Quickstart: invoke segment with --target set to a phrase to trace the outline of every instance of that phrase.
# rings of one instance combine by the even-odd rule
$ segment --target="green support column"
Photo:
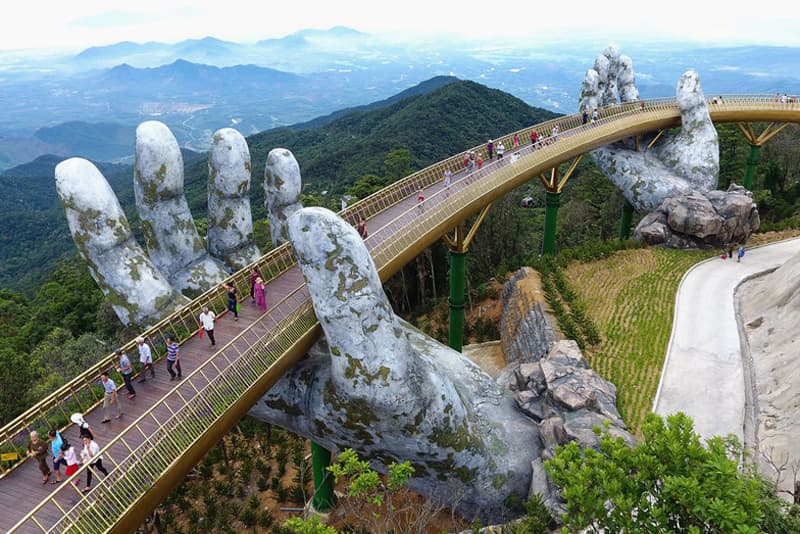
[[[545,195],[546,205],[544,231],[542,250],[542,255],[555,255],[555,245],[558,211],[560,204],[560,193],[546,191]]]
[[[312,461],[314,484],[315,489],[312,501],[312,505],[315,510],[321,512],[325,512],[333,508],[335,501],[335,497],[333,489],[333,475],[325,469],[331,464],[331,452],[320,445],[312,441],[311,446]]]
[[[752,191],[753,181],[758,163],[761,146],[754,144],[750,144],[750,153],[747,159],[745,176],[744,178],[743,187],[748,190]]]
[[[450,285],[449,306],[450,310],[449,325],[449,334],[448,338],[449,346],[455,350],[461,352],[463,344],[465,297],[465,262],[466,252],[461,252],[450,250]]]
[[[630,238],[630,230],[632,217],[634,209],[631,203],[626,199],[622,208],[618,237],[621,242]]]

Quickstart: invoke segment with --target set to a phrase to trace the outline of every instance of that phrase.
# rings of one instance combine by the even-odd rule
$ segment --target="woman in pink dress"
[[[267,308],[266,303],[265,284],[262,278],[258,277],[255,282],[254,287],[254,291],[256,303],[258,305],[262,312],[266,312]]]

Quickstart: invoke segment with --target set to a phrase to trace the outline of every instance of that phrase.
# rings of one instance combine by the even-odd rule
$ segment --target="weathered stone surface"
[[[223,264],[207,253],[198,234],[183,193],[183,161],[176,139],[165,125],[156,121],[147,121],[137,128],[134,173],[134,190],[148,253],[144,253],[132,237],[128,223],[113,192],[104,178],[91,163],[76,157],[61,163],[56,172],[56,184],[76,245],[98,284],[111,301],[115,311],[123,323],[145,326],[159,320],[186,301],[181,292],[191,297],[214,286],[228,275]],[[222,129],[215,134],[213,147],[209,154],[209,246],[235,269],[259,258],[260,253],[253,243],[252,224],[248,195],[250,159],[245,139],[236,130]]]
[[[349,446],[384,469],[389,462],[410,460],[416,472],[409,486],[425,496],[462,496],[456,508],[467,517],[498,518],[503,512],[503,502],[510,494],[525,498],[530,487],[530,463],[538,454],[537,426],[515,408],[511,392],[503,388],[461,354],[429,338],[395,316],[387,300],[372,260],[356,229],[330,211],[320,208],[303,208],[288,219],[288,235],[294,247],[326,339],[274,385],[268,394],[251,410],[251,414],[306,436],[335,452]]]
[[[502,296],[503,309],[500,322],[501,345],[507,362],[535,362],[545,355],[557,338],[556,333],[545,310],[546,302],[540,286],[539,273],[528,267],[524,267],[519,270],[504,284]]]
[[[739,194],[715,192],[719,170],[719,149],[717,132],[710,118],[698,73],[692,69],[681,75],[676,91],[678,107],[681,113],[681,130],[673,135],[664,135],[650,148],[646,149],[649,140],[644,138],[638,149],[629,139],[591,151],[592,158],[601,170],[620,190],[637,211],[647,214],[659,209],[670,218],[666,226],[649,219],[640,223],[635,237],[649,243],[675,247],[704,247],[743,243],[758,226],[758,214],[752,199],[748,202]],[[594,68],[587,71],[581,90],[580,108],[590,111],[598,106],[637,101],[639,97],[635,84],[632,62],[611,46],[596,60]],[[699,205],[710,202],[723,203],[730,208],[711,210]],[[663,208],[665,202],[670,202],[669,209]]]
[[[198,294],[221,282],[227,275],[222,264],[207,254],[196,228],[183,192],[183,159],[176,139],[165,124],[155,121],[148,121],[139,125],[136,132],[134,183],[135,198],[150,259],[158,270],[169,280],[172,286],[183,293]]]
[[[723,248],[745,242],[760,224],[757,208],[752,198],[752,193],[733,183],[726,192],[718,191],[703,193],[695,191],[679,197],[671,197],[666,199],[659,208],[644,217],[634,232],[634,237],[652,245],[665,245],[675,248]]]
[[[251,162],[249,150],[245,138],[233,128],[223,128],[214,133],[212,145],[208,155],[209,172],[207,193],[208,197],[208,250],[214,256],[224,261],[231,270],[238,271],[262,256],[254,241],[249,193],[251,176]]]
[[[88,265],[91,273],[123,324],[145,324],[150,320],[172,311],[187,302],[148,259],[132,234],[129,224],[119,203],[110,186],[94,164],[82,158],[70,158],[58,164],[55,170],[56,188],[64,208],[68,224],[79,253]]]
[[[264,186],[266,206],[268,213],[272,241],[274,248],[289,241],[286,225],[289,217],[303,206],[300,202],[301,184],[301,178],[299,166],[294,156],[288,149],[277,148],[270,151],[266,160]]]

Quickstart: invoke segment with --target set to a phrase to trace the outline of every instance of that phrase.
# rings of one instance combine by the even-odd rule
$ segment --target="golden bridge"
[[[128,532],[135,530],[184,477],[308,348],[322,333],[290,245],[282,245],[229,278],[242,295],[249,293],[251,268],[257,268],[267,281],[268,310],[262,314],[257,306],[243,300],[239,322],[225,314],[227,297],[222,287],[210,290],[142,333],[158,356],[157,377],[138,387],[136,400],[122,401],[124,417],[100,425],[103,390],[99,383],[100,372],[116,368],[116,356],[112,353],[2,427],[0,434],[0,532]],[[346,208],[339,215],[354,225],[359,215],[366,216],[371,233],[366,242],[384,281],[441,237],[452,247],[465,250],[477,226],[465,234],[463,224],[471,216],[484,212],[493,201],[531,180],[540,179],[548,193],[559,194],[581,156],[591,150],[616,141],[680,126],[680,114],[674,98],[625,103],[600,109],[600,121],[583,125],[581,115],[565,116],[497,138],[508,148],[504,159],[487,160],[483,167],[466,174],[464,167],[465,151],[425,168]],[[35,429],[44,437],[49,429],[59,429],[72,443],[78,443],[78,430],[69,426],[69,414],[81,411],[92,427],[109,475],[97,481],[87,494],[67,480],[57,485],[43,484],[35,461],[26,459],[27,436]],[[774,95],[729,95],[708,100],[713,122],[737,122],[753,148],[760,146],[786,123],[800,122],[800,103],[775,101]],[[169,382],[163,366],[166,338],[170,333],[179,335],[183,367],[189,372],[181,382]],[[213,349],[197,337],[197,317],[205,305],[221,316],[215,328],[219,346]],[[136,360],[136,345],[132,339],[122,349]],[[446,168],[453,173],[452,185],[445,189],[442,182]],[[757,136],[750,122],[772,123]],[[416,191],[425,188],[424,210],[417,206]],[[537,147],[528,142],[533,129],[541,136]],[[547,137],[556,123],[560,130],[557,140]],[[573,161],[568,172],[559,175],[559,165]],[[512,142],[515,133],[524,141],[517,149]],[[470,151],[486,155],[483,145]],[[72,478],[83,476],[85,465]],[[455,228],[455,237],[446,236]]]

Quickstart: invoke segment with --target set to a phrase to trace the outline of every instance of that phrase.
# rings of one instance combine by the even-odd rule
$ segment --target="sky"
[[[189,38],[213,37],[243,43],[285,36],[301,29],[325,29],[339,25],[370,33],[408,40],[417,36],[437,36],[448,35],[491,41],[505,39],[522,40],[529,45],[553,43],[583,37],[609,42],[640,41],[685,41],[724,45],[737,44],[763,44],[800,46],[800,11],[794,2],[778,2],[765,9],[753,5],[734,8],[732,3],[715,0],[662,0],[658,2],[616,3],[578,0],[526,0],[505,4],[513,7],[501,11],[499,2],[471,0],[405,0],[401,2],[358,0],[306,0],[284,4],[268,0],[73,0],[14,0],[5,4],[0,22],[0,50],[28,49],[77,50],[124,41],[173,43]],[[608,10],[612,5],[631,6],[620,10]]]

